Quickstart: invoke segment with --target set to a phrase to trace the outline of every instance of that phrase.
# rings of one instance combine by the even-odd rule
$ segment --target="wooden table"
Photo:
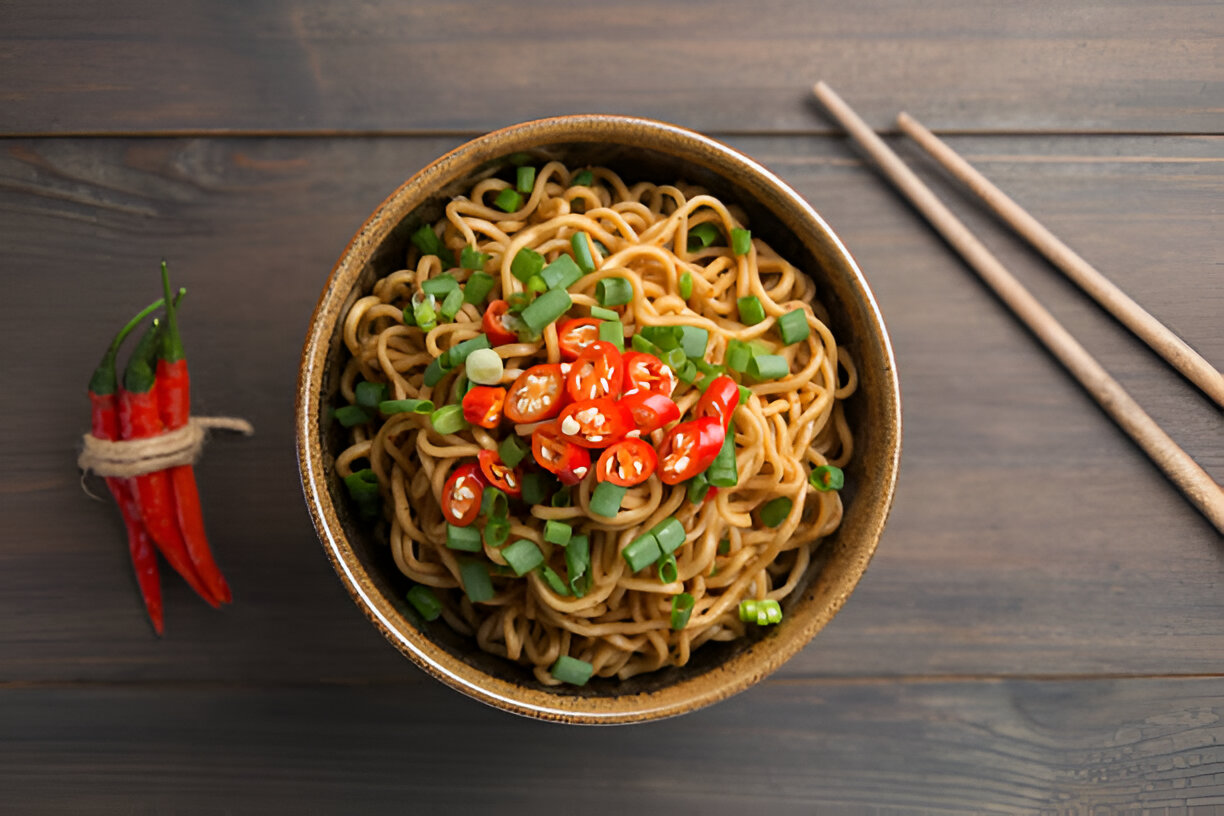
[[[0,5],[0,228],[5,286],[0,304],[5,387],[0,393],[0,811],[7,813],[219,813],[530,812],[808,813],[1202,813],[1224,808],[1224,550],[1223,541],[882,180],[809,100],[810,83],[823,76],[881,130],[902,107],[924,121],[1217,366],[1224,365],[1224,5],[1192,2],[705,2],[216,2],[68,4],[13,0]],[[894,340],[906,409],[903,464],[895,510],[874,562],[846,607],[803,653],[758,687],[695,715],[644,726],[589,730],[526,721],[482,706],[433,681],[390,648],[350,602],[319,548],[300,497],[291,421],[298,352],[325,275],[365,215],[398,184],[441,152],[493,127],[542,115],[594,111],[649,115],[698,129],[760,159],[819,209],[861,262]],[[157,296],[157,260],[164,255],[189,294],[182,313],[200,413],[248,416],[257,435],[212,440],[198,471],[211,535],[237,600],[220,614],[205,607],[178,580],[166,580],[167,636],[157,641],[143,620],[115,508],[85,496],[73,462],[88,417],[83,386],[107,338],[125,315]],[[1218,480],[1224,479],[1222,413],[954,188],[908,143],[890,140],[1151,414]]]

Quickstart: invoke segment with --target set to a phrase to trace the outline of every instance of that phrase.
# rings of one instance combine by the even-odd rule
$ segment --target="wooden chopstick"
[[[814,86],[814,94],[865,151],[877,162],[883,173],[975,271],[978,275],[1064,366],[1210,522],[1224,535],[1224,490],[1152,420],[1134,400],[1044,307],[1011,275],[1001,263],[831,88],[821,81]]]
[[[907,113],[903,112],[896,117],[899,128],[921,146],[947,170],[980,198],[1017,232],[1099,304],[1217,403],[1224,408],[1224,376],[1192,348],[1122,291],[947,145]]]

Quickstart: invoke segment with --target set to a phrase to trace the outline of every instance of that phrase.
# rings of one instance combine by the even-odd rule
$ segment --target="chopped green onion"
[[[805,310],[796,309],[777,318],[775,326],[783,343],[789,345],[800,342],[808,338],[810,330]]]
[[[524,165],[517,168],[516,179],[516,188],[518,192],[525,194],[529,194],[533,191],[536,175],[536,168]]]
[[[508,520],[504,519],[491,519],[486,524],[483,531],[483,537],[486,544],[491,547],[498,548],[505,544],[508,538],[510,530],[510,524]]]
[[[693,361],[687,359],[678,367],[674,367],[677,378],[687,384],[691,384],[696,380],[697,370]]]
[[[557,259],[548,264],[540,274],[548,289],[567,289],[583,276],[584,271],[576,261],[568,255],[560,255]]]
[[[692,295],[693,289],[693,279],[690,271],[684,271],[680,276],[678,282],[678,289],[680,296],[687,301]]]
[[[688,362],[686,356],[682,348],[678,348],[669,349],[665,351],[660,355],[660,359],[674,370],[678,370],[683,365],[688,364],[691,368],[691,363]]]
[[[690,251],[710,246],[721,234],[719,227],[714,222],[704,222],[693,227],[688,231],[687,248]]]
[[[377,477],[372,469],[366,468],[354,472],[344,478],[345,487],[350,497],[360,503],[380,499],[381,495]]]
[[[763,321],[766,317],[763,305],[758,297],[753,295],[738,298],[737,305],[741,322],[747,325],[754,325]]]
[[[748,254],[751,249],[752,244],[751,239],[751,233],[748,229],[733,228],[731,232],[733,253],[738,256]]]
[[[720,539],[717,550],[717,555],[727,555],[730,551],[730,545],[731,543],[729,538]]]
[[[635,573],[657,561],[662,557],[663,553],[655,536],[649,532],[635,539],[621,551],[622,556],[628,565],[631,571]]]
[[[736,454],[734,442],[734,426],[730,425],[725,435],[722,447],[706,472],[710,484],[721,488],[734,487],[738,482],[738,475]]]
[[[508,518],[509,512],[508,498],[504,492],[498,488],[490,486],[484,489],[480,514],[491,520],[504,520]]]
[[[709,338],[709,330],[687,325],[681,327],[680,344],[687,358],[704,358]]]
[[[464,294],[460,289],[455,288],[446,295],[438,311],[440,315],[448,321],[453,320],[455,316],[462,307],[464,300]]]
[[[762,600],[744,600],[740,602],[738,610],[739,617],[741,621],[762,625],[775,624],[781,621],[783,617],[779,602],[771,599]]]
[[[687,495],[690,502],[696,504],[700,504],[704,502],[709,491],[710,484],[705,472],[700,472],[688,481]]]
[[[659,357],[663,351],[639,333],[632,336],[631,341],[631,347],[633,350],[653,355]]]
[[[510,164],[516,167],[527,163],[532,160],[532,156],[529,152],[523,151],[517,151],[509,156],[507,160]]]
[[[632,301],[634,294],[633,286],[628,279],[620,277],[609,277],[599,280],[596,286],[596,298],[601,305],[607,307],[627,304]]]
[[[550,501],[550,505],[555,508],[568,507],[572,505],[572,497],[570,489],[564,487],[557,490],[553,495]]]
[[[746,344],[754,357],[763,354],[774,354],[777,350],[773,344],[761,339],[755,339]]]
[[[556,680],[576,686],[583,686],[588,682],[594,671],[593,664],[561,654],[550,669],[550,673]]]
[[[566,584],[560,576],[546,564],[542,564],[537,570],[545,582],[554,593],[560,596],[568,596],[571,594]]]
[[[682,524],[675,517],[669,517],[656,525],[650,532],[654,537],[663,553],[671,554],[685,543],[686,534]]]
[[[483,385],[495,385],[500,382],[504,373],[504,364],[499,354],[491,348],[476,348],[467,357],[465,364],[465,370],[470,381]]]
[[[441,615],[442,605],[434,593],[429,587],[422,585],[415,585],[406,593],[406,599],[425,621],[434,621]]]
[[[371,411],[375,409],[381,401],[385,400],[388,394],[387,384],[364,381],[355,386],[355,398],[356,404]]]
[[[544,278],[539,275],[535,275],[526,282],[526,292],[531,295],[536,295],[548,290],[548,285]]]
[[[746,372],[753,355],[749,346],[738,340],[732,339],[728,343],[724,361],[728,368],[739,373]]]
[[[546,521],[544,531],[544,540],[553,544],[564,547],[568,545],[572,537],[573,529],[569,524],[551,519]]]
[[[424,373],[423,378],[424,385],[431,388],[437,385],[447,373],[451,371],[452,367],[448,365],[444,354],[433,359],[427,367]]]
[[[487,335],[481,334],[463,341],[450,348],[443,356],[446,365],[452,368],[465,363],[471,353],[479,349],[491,349],[491,343]]]
[[[593,174],[591,170],[588,169],[581,171],[571,179],[571,186],[590,186],[593,182]]]
[[[521,313],[533,301],[533,297],[530,293],[524,292],[515,292],[507,296],[508,306],[508,311],[517,315]]]
[[[615,517],[620,509],[621,502],[628,488],[608,482],[600,482],[590,496],[589,508],[591,513],[608,518]]]
[[[446,248],[441,239],[435,232],[431,225],[424,224],[411,237],[411,241],[423,255],[437,255],[447,267],[453,266],[454,262],[453,252]]]
[[[446,545],[449,549],[471,552],[479,552],[482,548],[480,531],[474,527],[460,527],[448,523]]]
[[[571,245],[574,255],[574,259],[584,273],[593,271],[595,268],[595,264],[592,254],[588,235],[584,232],[576,232],[571,237]]]
[[[460,563],[460,577],[466,595],[471,603],[478,603],[490,600],[495,594],[487,567],[483,562],[474,560],[465,560]]]
[[[475,385],[469,381],[465,371],[461,371],[455,378],[452,384],[449,398],[446,402],[460,403],[469,390]]]
[[[711,380],[703,382],[703,389],[708,386],[709,382],[725,372],[725,367],[720,365],[713,364],[704,359],[699,358],[689,358],[697,370]]]
[[[416,325],[424,331],[429,331],[437,326],[437,313],[435,309],[436,302],[434,296],[425,293],[417,292],[426,296],[417,301],[417,294],[413,298],[413,312]]]
[[[738,385],[739,393],[739,397],[738,404],[742,405],[747,403],[752,395],[752,391],[748,388],[742,385]]]
[[[464,302],[475,305],[479,305],[484,302],[496,284],[496,279],[492,276],[483,272],[474,272],[464,286]]]
[[[783,523],[790,514],[793,504],[792,500],[787,497],[778,497],[765,504],[760,511],[760,518],[762,523],[769,527],[776,527]]]
[[[420,284],[420,290],[437,297],[443,297],[460,286],[457,281],[453,276],[447,274],[442,274],[436,277],[426,280]]]
[[[504,464],[512,468],[517,467],[529,452],[524,442],[516,434],[510,434],[504,438],[498,447],[498,454]]]
[[[673,596],[670,619],[670,628],[673,630],[683,630],[686,626],[690,618],[694,605],[695,601],[692,595],[688,593],[683,593]]]
[[[755,380],[770,380],[783,378],[789,374],[789,364],[784,356],[763,354],[753,357],[748,368],[748,372]]]
[[[494,201],[495,206],[508,213],[513,213],[518,211],[523,205],[523,196],[512,188],[508,187],[501,190],[496,197]]]
[[[544,558],[542,553],[534,542],[524,539],[520,539],[500,550],[507,563],[514,571],[517,576],[521,577],[532,570],[544,563]]]
[[[599,325],[598,334],[599,340],[610,343],[616,346],[618,350],[624,351],[624,328],[622,323],[618,320],[605,320]]]
[[[335,409],[334,414],[343,427],[351,427],[368,422],[371,418],[370,414],[363,408],[357,405],[348,405]]]
[[[435,409],[433,402],[429,400],[409,399],[402,400],[385,400],[379,403],[378,408],[379,412],[385,416],[389,416],[399,413],[413,413],[425,415],[431,414]]]
[[[522,484],[522,500],[529,505],[535,505],[542,504],[548,495],[551,480],[549,476],[542,472],[536,471],[531,471],[523,475]]]
[[[602,320],[614,320],[618,321],[621,319],[619,313],[613,310],[597,306],[592,306],[590,310],[590,317]]]
[[[519,280],[525,283],[533,276],[538,274],[544,267],[545,261],[543,255],[529,248],[524,247],[517,252],[511,264],[512,274]]]
[[[573,303],[567,291],[561,287],[544,293],[522,311],[521,318],[531,331],[539,334],[546,327],[555,321],[572,307]]]
[[[657,572],[660,582],[666,584],[674,582],[678,580],[678,567],[675,555],[669,553],[664,555],[656,562]]]
[[[569,587],[575,596],[580,598],[584,596],[590,584],[589,566],[590,568],[589,538],[586,534],[572,537],[565,551],[566,568],[569,576]]]
[[[411,303],[402,310],[402,319],[405,326],[416,326],[417,324],[413,305]]]
[[[844,473],[841,468],[833,465],[822,465],[815,468],[809,476],[809,483],[818,490],[823,492],[841,490],[844,485]]]
[[[436,432],[443,435],[453,434],[471,427],[464,418],[462,406],[458,404],[451,404],[442,407],[434,411],[430,416],[431,423]]]
[[[467,245],[462,249],[460,257],[460,266],[465,269],[475,271],[483,270],[484,266],[491,258],[490,254],[480,252],[474,245]]]
[[[668,350],[680,348],[683,335],[683,327],[668,325],[664,326],[643,326],[639,332],[643,337],[656,345],[661,349]]]

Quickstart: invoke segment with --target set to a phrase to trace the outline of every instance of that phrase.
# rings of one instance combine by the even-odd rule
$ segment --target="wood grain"
[[[0,678],[28,682],[204,680],[270,683],[413,678],[414,688],[430,685],[367,626],[331,574],[302,507],[293,457],[292,392],[305,322],[327,271],[363,218],[396,184],[459,139],[438,138],[8,140],[0,157],[0,235],[7,292],[0,302],[8,377],[25,388],[0,390],[0,507],[7,526],[0,582]],[[742,137],[730,141],[781,174],[822,211],[859,259],[880,301],[896,347],[906,415],[906,440],[897,506],[875,561],[847,607],[781,677],[1216,673],[1224,636],[1217,578],[1224,555],[1217,537],[930,231],[836,138]],[[82,496],[73,466],[77,435],[87,427],[82,390],[96,354],[122,316],[154,296],[161,255],[189,291],[182,318],[200,412],[244,415],[255,423],[255,438],[212,440],[199,470],[209,529],[238,601],[215,614],[168,581],[167,639],[155,643],[143,624],[113,508]],[[1216,138],[961,137],[952,144],[1088,257],[1214,363],[1224,362],[1224,276],[1219,275],[1216,205],[1224,191],[1224,140]],[[1218,411],[975,206],[964,204],[964,217],[1165,428],[1217,479],[1224,478],[1224,429]]]
[[[121,1],[102,5],[10,0],[0,12],[0,132],[29,134],[194,131],[363,132],[479,131],[545,115],[584,112],[635,113],[722,133],[832,132],[807,99],[811,83],[823,78],[841,90],[875,127],[888,127],[901,105],[939,131],[1219,132],[1224,129],[1223,6],[1210,2],[941,2],[764,0],[750,4],[728,0],[692,3],[619,0],[591,5],[545,0],[528,5],[476,0],[437,4],[388,0],[243,3]]]
[[[522,720],[463,699],[439,684],[238,688],[201,686],[7,688],[0,691],[0,804],[13,813],[307,813],[460,812],[537,813],[543,810],[617,815],[645,805],[650,812],[721,814],[1043,814],[1047,816],[1130,813],[1164,816],[1211,813],[1224,794],[1218,774],[1224,761],[1224,679],[1191,679],[959,682],[770,682],[713,708],[674,720],[628,728],[573,728]]]

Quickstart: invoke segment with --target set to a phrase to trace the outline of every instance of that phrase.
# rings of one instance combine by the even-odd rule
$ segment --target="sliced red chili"
[[[560,429],[565,438],[583,447],[594,448],[608,447],[624,438],[625,434],[635,429],[632,417],[623,405],[613,399],[595,399],[581,401],[570,404],[562,411],[559,421]]]
[[[659,477],[665,484],[674,485],[684,481],[707,469],[721,449],[725,435],[720,419],[707,416],[692,421],[681,423],[670,430],[659,447]]]
[[[621,353],[614,345],[600,340],[589,345],[574,362],[569,372],[566,385],[569,396],[576,401],[591,400],[605,398],[616,398],[620,396],[623,374]]]
[[[621,399],[620,404],[628,410],[638,430],[643,434],[648,434],[680,418],[680,409],[672,399],[659,393],[651,392],[638,392]]]
[[[549,422],[537,427],[532,435],[532,453],[535,460],[543,467],[556,475],[564,485],[574,485],[581,481],[589,472],[591,463],[589,451],[562,436],[558,422]]]
[[[471,389],[462,399],[463,416],[469,423],[490,429],[497,428],[502,418],[503,408],[506,398],[506,389],[495,386],[478,386]]]
[[[722,375],[714,379],[706,389],[696,406],[694,417],[713,416],[719,419],[726,430],[739,403],[739,385],[728,376]]]
[[[623,354],[624,392],[626,396],[637,393],[658,393],[669,398],[676,387],[678,380],[673,370],[656,356],[636,351],[630,351]]]
[[[580,318],[567,320],[558,327],[558,340],[562,358],[571,361],[577,359],[586,348],[599,340],[599,320],[594,318]]]
[[[596,465],[596,476],[598,481],[608,481],[617,485],[627,487],[639,484],[647,480],[655,471],[657,464],[657,456],[653,447],[642,439],[630,438],[617,443],[603,452]]]
[[[456,526],[469,526],[474,522],[479,512],[483,498],[484,483],[480,468],[474,463],[469,462],[456,468],[446,483],[442,491],[441,504],[444,518],[449,523]]]
[[[565,380],[560,364],[543,364],[531,367],[519,375],[511,386],[505,402],[504,411],[506,417],[516,423],[531,423],[555,417],[560,411],[565,393]]]
[[[493,346],[519,342],[517,334],[506,325],[509,303],[504,300],[496,300],[489,303],[482,320],[482,328]]]
[[[499,488],[509,496],[516,498],[522,497],[522,482],[521,473],[518,468],[512,468],[505,464],[496,450],[481,450],[478,456],[481,471],[487,482],[492,486]]]

